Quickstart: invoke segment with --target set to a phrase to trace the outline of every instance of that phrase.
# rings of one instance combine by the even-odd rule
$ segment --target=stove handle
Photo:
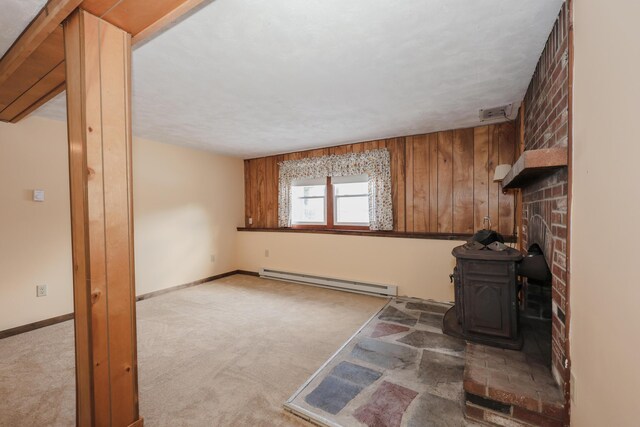
[[[450,283],[456,283],[454,282],[458,280],[458,270],[457,266],[455,267],[454,268],[453,273],[449,275],[450,281]]]

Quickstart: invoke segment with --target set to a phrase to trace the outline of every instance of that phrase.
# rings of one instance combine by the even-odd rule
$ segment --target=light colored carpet
[[[386,303],[385,299],[262,279],[244,275],[237,275],[138,302],[138,335],[140,407],[146,426],[294,426],[309,425],[282,410],[282,403],[357,330]],[[75,421],[73,326],[72,321],[0,340],[0,426],[72,426]]]

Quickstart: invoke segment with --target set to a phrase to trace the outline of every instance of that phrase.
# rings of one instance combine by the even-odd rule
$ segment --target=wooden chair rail
[[[360,230],[349,230],[321,228],[264,228],[238,227],[236,231],[247,232],[273,232],[296,233],[329,234],[359,236],[399,238],[423,239],[440,240],[454,240],[467,241],[473,234],[461,233],[417,233],[407,232]],[[516,237],[512,235],[505,235],[504,238],[506,243],[516,243]]]

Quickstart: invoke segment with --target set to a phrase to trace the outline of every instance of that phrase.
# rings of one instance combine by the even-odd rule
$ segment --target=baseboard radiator
[[[397,286],[370,283],[340,279],[304,274],[287,272],[263,268],[259,270],[260,277],[280,280],[332,289],[351,292],[380,296],[397,296]]]

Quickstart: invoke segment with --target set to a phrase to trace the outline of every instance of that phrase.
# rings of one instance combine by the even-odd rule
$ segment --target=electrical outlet
[[[216,262],[215,261],[215,256],[213,253],[210,257],[211,264],[212,263]]]
[[[268,259],[269,255],[269,249],[265,249],[265,253],[264,251],[265,257],[267,257]]]
[[[38,297],[42,297],[47,296],[47,285],[37,285],[37,292],[36,296]]]

